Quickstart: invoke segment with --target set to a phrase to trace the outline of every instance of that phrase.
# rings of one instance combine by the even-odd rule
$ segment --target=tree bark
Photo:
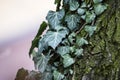
[[[86,46],[84,52],[84,56],[82,58],[78,59],[77,63],[75,65],[75,80],[120,80],[120,0],[104,0],[108,5],[108,9],[101,15],[97,18],[96,24],[97,26],[97,30],[91,38],[88,38],[90,44]]]

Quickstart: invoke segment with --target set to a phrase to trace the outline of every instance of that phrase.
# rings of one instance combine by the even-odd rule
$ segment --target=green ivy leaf
[[[87,6],[88,5],[84,2],[82,2],[81,7],[82,8],[86,8]]]
[[[41,54],[43,51],[44,50],[48,48],[48,45],[46,41],[45,43],[45,38],[44,37],[39,40],[38,50],[38,54]]]
[[[80,21],[80,15],[79,17],[76,13],[75,15],[67,15],[65,18],[66,23],[67,21],[68,28],[72,31],[76,29],[77,27],[78,29],[78,24]]]
[[[63,58],[63,63],[65,68],[70,66],[71,65],[76,61],[72,58],[71,57],[69,54],[66,54],[62,56]]]
[[[85,31],[89,33],[89,37],[91,37],[96,29],[96,26],[94,26],[86,25],[85,27]]]
[[[59,62],[54,62],[54,66],[58,66],[57,67],[59,66]]]
[[[53,72],[54,80],[62,80],[64,77],[64,75],[59,72],[55,70]]]
[[[87,11],[86,14],[86,19],[85,17],[86,23],[90,23],[94,20],[96,16],[94,12]]]
[[[49,72],[47,71],[43,73],[41,79],[42,80],[52,80],[53,75],[52,72]]]
[[[71,46],[73,47],[70,47],[70,51],[71,53],[75,52],[76,49],[75,46]]]
[[[79,56],[83,54],[83,49],[82,48],[80,49],[76,49],[76,52],[74,54],[77,56]]]
[[[32,57],[36,57],[37,55],[37,53],[34,49],[32,52]]]
[[[73,32],[68,36],[69,43],[70,42],[72,45],[74,43],[76,34]]]
[[[37,69],[42,73],[45,71],[47,64],[51,56],[49,55],[46,56],[42,54],[38,57],[37,56],[37,61],[35,61],[35,68]]]
[[[73,74],[73,70],[71,68],[69,71],[71,75]]]
[[[79,4],[77,0],[71,0],[69,1],[70,9],[71,11],[75,11],[79,6]]]
[[[95,6],[94,4],[94,10],[96,14],[96,15],[100,15],[101,14],[107,9],[107,5],[100,4],[96,4]]]
[[[81,47],[82,46],[89,43],[88,42],[88,41],[83,38],[77,38],[77,42],[76,40],[77,45]]]
[[[93,0],[93,1],[95,4],[98,3],[102,2],[104,0]]]
[[[57,30],[58,31],[48,31],[45,36],[45,42],[47,42],[49,46],[50,46],[54,49],[57,47],[62,40],[64,38],[66,38],[64,37],[68,34],[68,30],[64,27],[60,26],[56,26],[58,27]]]
[[[69,0],[63,0],[63,4],[69,4]]]
[[[35,47],[39,47],[38,46],[39,39],[42,37],[40,37],[46,28],[47,27],[47,23],[44,21],[43,20],[42,24],[41,24],[37,34],[32,42],[32,43],[31,47],[29,51],[29,55],[31,55],[32,52]]]
[[[86,15],[83,15],[81,17],[84,21],[86,17]]]
[[[68,80],[67,76],[63,76],[69,74],[73,75],[73,71],[71,65],[73,65],[75,62],[75,58],[81,56],[79,55],[83,55],[83,51],[84,51],[82,47],[84,47],[83,45],[89,44],[88,43],[88,42],[84,37],[80,38],[80,35],[77,36],[76,33],[73,33],[79,29],[79,24],[81,27],[80,21],[84,22],[87,24],[84,28],[85,33],[88,33],[91,37],[96,29],[96,26],[89,26],[91,25],[88,25],[95,21],[96,15],[99,15],[104,12],[107,8],[107,6],[101,3],[103,0],[93,0],[94,4],[91,4],[91,1],[89,0],[55,0],[55,4],[57,4],[56,11],[49,11],[46,17],[46,18],[48,21],[49,28],[45,35],[41,36],[43,32],[46,28],[47,27],[47,23],[45,22],[42,23],[40,28],[35,38],[32,43],[32,46],[29,53],[30,55],[32,51],[32,54],[36,69],[37,69],[42,73],[41,75],[41,79],[44,80]],[[53,63],[49,62],[51,56],[50,54],[54,55],[54,53],[58,53],[60,60],[54,60]],[[59,73],[58,68],[62,67],[61,66],[61,63],[64,63],[62,64],[64,68],[65,69],[59,69],[60,71]],[[38,52],[35,52],[34,49],[36,47],[38,48]],[[61,7],[61,1],[63,2],[63,5]],[[65,27],[61,25],[65,25],[67,27]],[[50,51],[48,55],[48,53],[45,53],[49,51]],[[70,31],[72,33],[69,33],[69,29]],[[61,73],[62,71],[63,73],[63,74]],[[62,8],[64,9],[59,9]],[[82,19],[84,20],[79,20]],[[65,8],[65,12],[64,10]]]
[[[46,18],[48,21],[50,25],[50,28],[55,29],[55,27],[61,23],[61,21],[63,18],[65,14],[65,13],[64,9],[61,9],[61,10],[57,12],[53,11],[49,11]]]
[[[86,10],[81,8],[78,8],[77,12],[79,15],[83,15],[84,14]]]
[[[68,80],[68,78],[66,77],[62,80]]]
[[[61,43],[64,45],[70,45],[69,41],[67,40],[69,39],[64,39]]]
[[[70,53],[70,47],[68,46],[61,46],[57,48],[57,53],[61,55],[62,56],[68,53]]]

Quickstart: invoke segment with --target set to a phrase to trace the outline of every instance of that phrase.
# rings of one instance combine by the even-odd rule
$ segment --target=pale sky
[[[23,67],[28,70],[32,70],[34,69],[34,65],[32,59],[30,58],[29,57],[28,53],[30,48],[32,39],[33,39],[33,35],[30,35],[34,33],[34,37],[37,32],[40,24],[41,23],[45,20],[45,18],[49,10],[53,10],[55,9],[54,0],[0,0],[0,80],[14,80],[17,72],[21,67]]]
[[[38,29],[41,22],[44,21],[48,11],[50,10],[54,10],[55,9],[54,0],[0,0],[0,45],[2,42],[2,44],[10,40],[14,40],[12,39],[22,36],[31,32],[37,31],[37,29]]]

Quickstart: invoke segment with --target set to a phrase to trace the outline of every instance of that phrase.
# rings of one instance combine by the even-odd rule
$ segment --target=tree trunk
[[[84,53],[84,56],[82,58],[78,59],[77,63],[75,65],[75,80],[120,80],[120,0],[105,0],[105,1],[108,5],[108,9],[101,15],[97,18],[96,24],[97,26],[97,30],[94,34],[90,39],[88,38],[90,45],[86,46]]]

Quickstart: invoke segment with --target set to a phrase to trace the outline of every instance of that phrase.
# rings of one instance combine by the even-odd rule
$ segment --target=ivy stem
[[[73,74],[72,80],[75,80],[75,63],[73,69],[74,67]]]
[[[95,20],[94,19],[91,25],[93,26],[95,24]]]
[[[85,27],[86,23],[84,23],[81,27],[76,33],[77,34]]]

